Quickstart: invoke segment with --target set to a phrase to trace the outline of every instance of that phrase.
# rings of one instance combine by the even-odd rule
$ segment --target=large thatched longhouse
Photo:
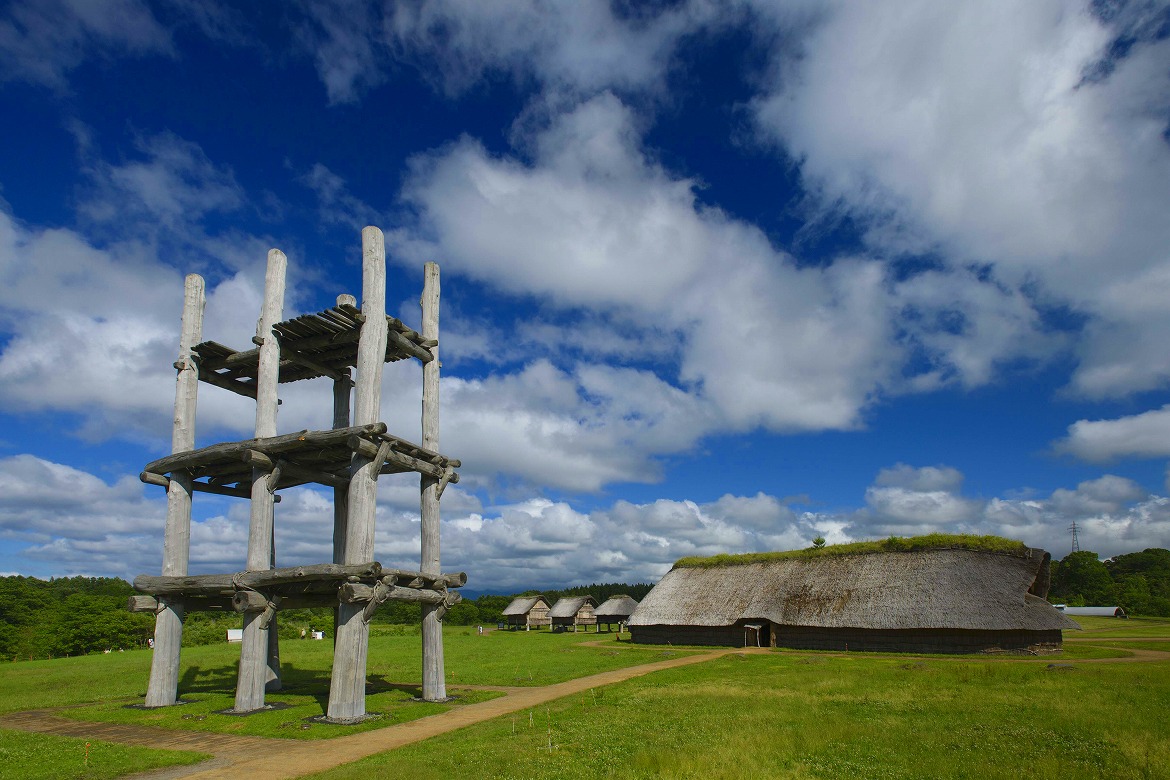
[[[649,593],[628,621],[633,641],[642,643],[734,646],[757,645],[807,649],[953,653],[996,651],[1054,652],[1062,648],[1062,629],[1080,627],[1047,602],[1050,556],[1046,551],[991,537],[949,537],[935,536],[836,546],[816,550],[681,560]]]

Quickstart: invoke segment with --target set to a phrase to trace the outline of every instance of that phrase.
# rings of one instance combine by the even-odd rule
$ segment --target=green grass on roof
[[[1022,542],[995,536],[940,534],[931,534],[915,537],[891,537],[881,540],[875,540],[788,551],[752,553],[735,555],[723,554],[707,557],[686,557],[677,561],[673,568],[701,568],[752,564],[784,559],[799,558],[803,559],[830,556],[868,554],[886,552],[908,552],[947,549],[963,549],[1024,556],[1029,548]]]

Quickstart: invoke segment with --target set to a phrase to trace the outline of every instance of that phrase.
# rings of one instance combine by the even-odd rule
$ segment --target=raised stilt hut
[[[439,500],[447,484],[458,481],[459,462],[438,453],[439,366],[438,353],[439,268],[426,263],[422,301],[422,334],[385,314],[386,268],[383,233],[374,226],[363,229],[363,297],[360,311],[353,296],[340,295],[334,308],[282,322],[286,259],[278,249],[269,251],[263,307],[253,350],[237,351],[201,338],[205,283],[198,275],[187,276],[179,355],[172,454],[146,465],[141,480],[168,488],[162,576],[139,576],[133,586],[145,596],[131,597],[131,610],[156,612],[154,656],[145,705],[151,708],[176,704],[183,618],[192,609],[242,612],[244,627],[234,712],[262,710],[265,692],[280,688],[280,665],[275,618],[279,608],[335,607],[337,627],[327,718],[336,722],[355,722],[365,718],[365,688],[370,617],[387,600],[414,601],[423,607],[423,699],[434,701],[446,699],[441,618],[461,597],[453,590],[466,583],[466,575],[440,573]],[[187,576],[192,492],[207,492],[251,499],[251,512],[246,570],[238,573]],[[275,568],[274,509],[279,490],[311,482],[334,488],[333,562],[289,568]],[[376,486],[379,474],[413,472],[420,474],[421,561],[419,570],[384,569],[374,558]],[[193,449],[197,391],[199,381],[256,399],[256,438]],[[412,358],[423,363],[422,442],[419,446],[389,434],[379,415],[383,363]],[[321,377],[333,379],[333,429],[277,435],[278,384]],[[353,420],[350,414],[351,387],[355,398]]]

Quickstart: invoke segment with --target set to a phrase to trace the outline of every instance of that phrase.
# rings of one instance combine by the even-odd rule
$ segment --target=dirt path
[[[186,780],[281,780],[319,772],[372,755],[596,687],[612,684],[657,671],[702,662],[733,653],[768,651],[721,648],[715,650],[609,671],[552,685],[532,688],[497,688],[508,692],[504,697],[457,707],[439,714],[368,732],[326,740],[294,740],[176,731],[125,724],[94,723],[70,720],[43,710],[0,715],[0,727],[72,736],[163,749],[190,750],[213,754],[213,759],[195,766],[171,768],[134,776],[138,780],[169,780],[176,777]]]
[[[170,768],[137,775],[124,780],[234,780],[282,780],[316,773],[372,755],[597,687],[613,684],[661,670],[708,661],[728,654],[769,653],[768,648],[718,648],[703,652],[601,673],[548,686],[530,688],[477,686],[507,692],[503,697],[454,708],[446,712],[368,732],[326,740],[294,740],[178,731],[126,724],[98,723],[70,720],[44,710],[0,715],[0,727],[86,738],[155,748],[196,751],[213,754],[213,758],[195,766]],[[1129,657],[1059,661],[1072,664],[1101,663],[1122,663],[1170,660],[1170,652],[1131,648]],[[1043,662],[1043,658],[1029,659],[1020,662]],[[1091,642],[1087,637],[1067,641]],[[1126,641],[1102,638],[1095,641]]]

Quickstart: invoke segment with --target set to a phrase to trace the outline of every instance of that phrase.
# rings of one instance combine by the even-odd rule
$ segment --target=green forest
[[[1159,548],[1149,548],[1143,551],[1120,555],[1102,562],[1095,552],[1077,551],[1052,564],[1052,583],[1048,598],[1050,602],[1078,606],[1122,606],[1128,614],[1170,617],[1170,550]]]
[[[13,576],[0,578],[0,660],[26,660],[119,651],[147,645],[153,635],[154,615],[129,613],[127,599],[135,593],[129,583],[117,578],[72,577],[43,580],[31,577]],[[1095,552],[1079,551],[1053,562],[1050,602],[1072,605],[1119,605],[1132,615],[1170,616],[1170,549],[1152,548],[1101,561]],[[534,595],[539,591],[527,591],[523,594],[505,595],[484,594],[454,606],[443,620],[449,625],[493,625],[500,621],[503,610],[516,595]],[[240,615],[197,612],[186,616],[183,645],[200,645],[224,642],[227,629],[242,626]],[[329,609],[281,611],[278,622],[281,639],[298,639],[313,629],[332,634],[333,616]],[[627,594],[640,601],[651,590],[652,584],[596,583],[567,589],[541,591],[550,604],[567,595],[592,595],[599,603],[614,595]],[[422,619],[419,605],[389,601],[373,616],[373,625],[418,627]]]

